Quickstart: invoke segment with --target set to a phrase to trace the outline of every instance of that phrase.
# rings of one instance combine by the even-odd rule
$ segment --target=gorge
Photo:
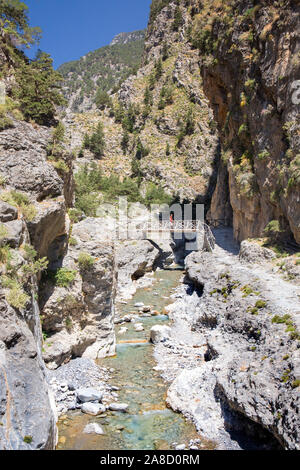
[[[300,450],[300,160],[299,103],[297,97],[300,63],[299,21],[300,5],[299,0],[212,0],[153,0],[147,30],[119,34],[109,45],[59,68],[62,78],[43,53],[31,62],[16,46],[7,24],[15,24],[28,35],[25,10],[22,19],[8,8],[9,0],[0,1],[0,78],[7,92],[0,110],[0,450],[74,449],[79,450],[250,450]],[[148,218],[152,204],[157,205],[157,217],[165,206],[204,205],[205,221],[215,240],[215,247],[206,242],[189,251],[174,238],[173,221],[164,236],[141,235],[141,226]],[[132,233],[116,238],[116,228],[123,225],[115,216],[120,197],[127,198]],[[65,97],[57,95],[60,86]]]

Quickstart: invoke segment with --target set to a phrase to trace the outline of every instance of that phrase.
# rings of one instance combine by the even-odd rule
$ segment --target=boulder
[[[24,239],[25,225],[23,221],[21,220],[13,220],[3,224],[3,227],[5,227],[6,235],[1,239],[0,243],[3,247],[3,245],[8,245],[12,248],[17,248],[22,244]]]
[[[18,215],[18,210],[14,207],[0,200],[0,222],[8,222],[17,219]]]
[[[139,323],[134,326],[134,330],[137,332],[141,332],[144,331],[144,328],[142,324]]]
[[[47,146],[51,136],[51,130],[43,127],[34,127],[26,122],[14,120],[14,128],[6,129],[0,133],[0,161],[1,173],[6,176],[7,181],[10,186],[17,190],[32,194],[39,201],[48,197],[56,197],[63,194],[63,182],[52,165],[47,160]]]
[[[80,389],[76,390],[76,394],[79,401],[83,403],[89,402],[100,401],[101,401],[103,397],[103,393],[92,388],[82,388],[84,389]]]
[[[94,416],[97,416],[105,412],[106,410],[105,406],[101,404],[99,404],[88,402],[89,403],[84,403],[81,407],[81,411],[86,414]]]
[[[90,423],[85,427],[83,432],[86,434],[92,434],[103,435],[104,433],[103,429],[96,423]]]
[[[128,404],[122,403],[112,403],[109,405],[109,409],[112,411],[126,412],[129,406]]]
[[[161,343],[159,342],[164,342],[169,339],[171,333],[171,329],[167,326],[161,325],[156,325],[151,328],[150,333],[150,341],[154,344]]]
[[[261,246],[257,243],[253,241],[244,240],[241,244],[239,256],[240,260],[242,260],[251,263],[260,263],[271,260],[276,258],[276,254],[270,249]]]

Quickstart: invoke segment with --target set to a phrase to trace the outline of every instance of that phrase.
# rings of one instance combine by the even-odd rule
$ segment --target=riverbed
[[[155,317],[139,316],[138,322],[143,324],[144,331],[138,332],[134,330],[134,322],[116,326],[117,347],[115,356],[98,361],[100,366],[113,370],[110,381],[111,385],[118,387],[118,402],[127,403],[129,407],[126,413],[108,411],[102,415],[95,417],[84,415],[81,411],[71,412],[60,420],[59,427],[60,442],[57,449],[92,450],[168,450],[184,444],[188,448],[192,444],[204,449],[208,449],[212,446],[200,438],[193,424],[180,414],[175,413],[166,407],[165,401],[168,384],[162,380],[159,373],[155,369],[156,365],[153,355],[153,346],[149,341],[151,327],[158,324],[168,324],[169,320],[164,308],[172,302],[171,295],[179,284],[183,275],[183,269],[178,266],[164,270],[159,270],[154,273],[152,286],[138,290],[132,299],[125,304],[121,303],[117,304],[118,313],[121,317],[127,314],[137,313],[136,302],[148,305],[159,313]],[[84,427],[90,423],[98,423],[104,431],[103,435],[83,434]],[[120,329],[125,327],[129,329],[124,334],[120,334]]]

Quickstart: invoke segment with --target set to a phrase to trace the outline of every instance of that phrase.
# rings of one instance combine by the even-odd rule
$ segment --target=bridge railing
[[[198,220],[176,220],[174,221],[164,220],[162,221],[146,222],[138,227],[138,228],[146,233],[173,233],[175,232],[180,233],[189,232],[202,233],[204,237],[204,246],[208,251],[212,251],[215,247],[215,238],[209,226],[205,223]]]
[[[165,232],[174,231],[182,232],[185,231],[198,231],[202,230],[205,224],[200,221],[186,220],[169,221],[165,220],[167,221],[162,221],[146,222],[139,227],[142,229],[150,232],[157,231]]]

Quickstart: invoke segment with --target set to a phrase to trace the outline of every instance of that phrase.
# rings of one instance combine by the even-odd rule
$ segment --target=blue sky
[[[43,33],[40,48],[44,51],[50,53],[54,60],[54,66],[57,67],[65,62],[77,59],[91,51],[108,44],[115,35],[121,32],[128,32],[145,28],[148,22],[151,0],[24,0],[29,8],[30,26],[41,26]],[[33,51],[27,54],[32,56]]]

